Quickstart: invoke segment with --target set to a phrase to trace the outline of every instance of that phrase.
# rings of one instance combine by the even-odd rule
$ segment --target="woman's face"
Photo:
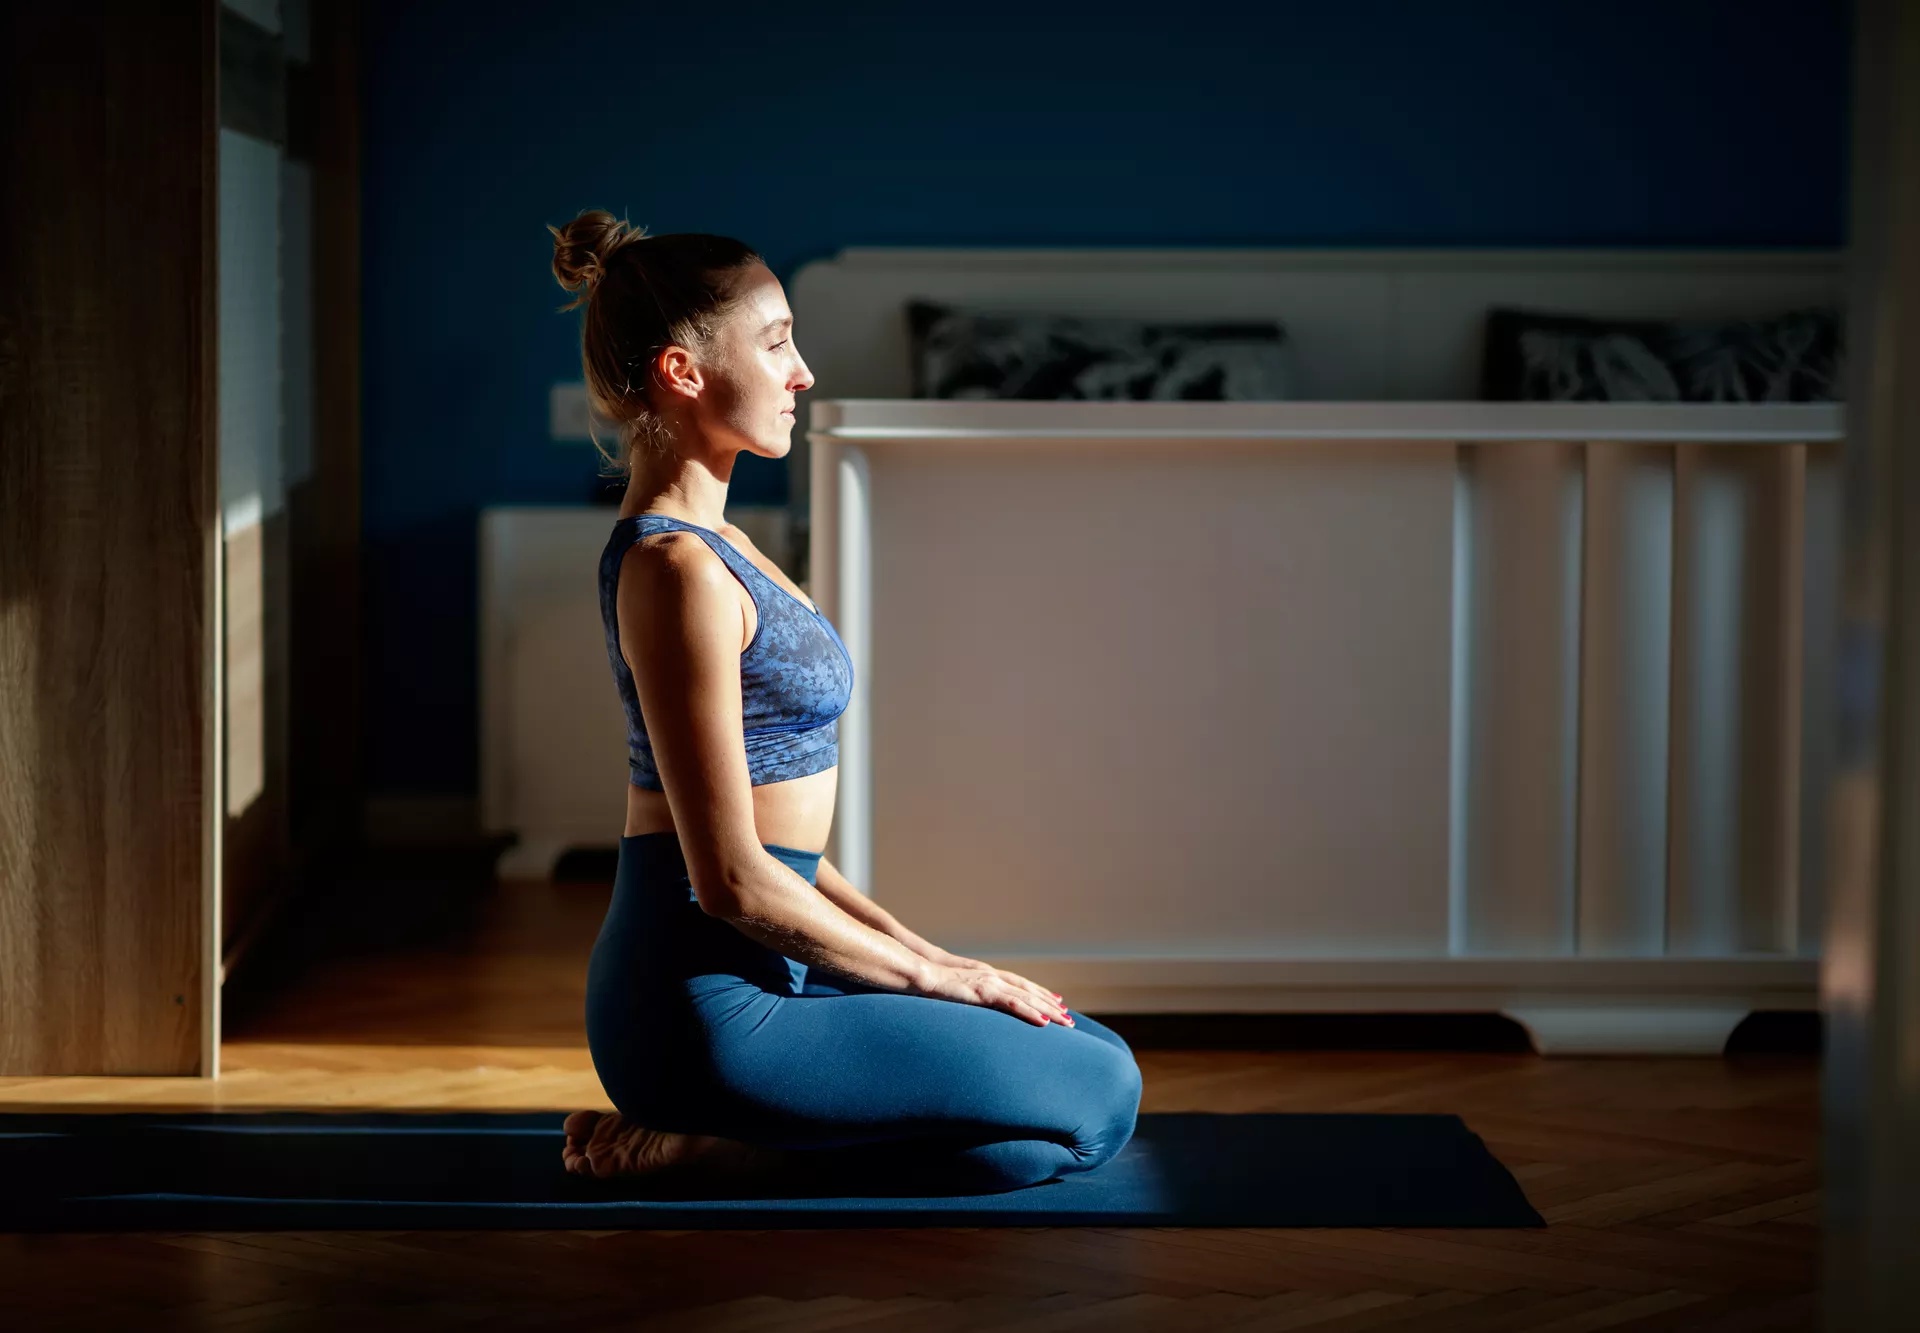
[[[771,457],[784,457],[791,449],[797,394],[815,382],[794,343],[792,314],[778,279],[763,265],[755,265],[739,278],[738,300],[702,362],[709,379],[699,397],[699,417],[706,433],[724,445]]]

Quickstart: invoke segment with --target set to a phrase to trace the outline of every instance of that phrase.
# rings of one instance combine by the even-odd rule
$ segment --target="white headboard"
[[[1344,401],[1472,400],[1478,396],[1483,316],[1495,304],[1629,319],[1760,315],[1808,304],[1842,304],[1845,287],[1845,252],[1809,249],[1749,251],[1230,249],[1081,250],[947,249],[860,247],[802,266],[789,285],[798,343],[817,381],[802,403],[791,466],[795,512],[807,514],[809,490],[808,399],[908,397],[911,379],[904,305],[914,296],[983,308],[1189,319],[1276,318],[1289,331],[1305,398]]]

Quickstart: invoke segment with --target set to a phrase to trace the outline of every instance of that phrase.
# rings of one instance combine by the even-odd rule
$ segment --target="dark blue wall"
[[[586,498],[595,466],[591,448],[547,440],[548,385],[579,377],[577,315],[557,315],[547,224],[599,206],[659,230],[734,234],[762,251],[780,276],[846,245],[1823,246],[1844,244],[1849,31],[1843,3],[1611,0],[1604,4],[1352,0],[1308,5],[964,3],[939,14],[903,4],[527,4],[518,8],[446,2],[368,5],[366,11],[364,457],[370,786],[377,792],[471,792],[477,788],[475,511],[492,502],[568,503]],[[784,500],[784,465],[748,456],[734,476],[735,500]]]

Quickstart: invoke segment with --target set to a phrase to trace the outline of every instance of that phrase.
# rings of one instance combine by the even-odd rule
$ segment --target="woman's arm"
[[[909,929],[884,908],[862,893],[823,856],[816,870],[816,887],[846,914],[901,943],[917,955],[938,965],[963,970],[981,970],[998,972],[1017,981],[1025,980],[978,959],[955,954],[930,942]]]
[[[1011,984],[1043,992],[1064,1004],[1064,997],[1021,976],[976,959],[952,953],[909,930],[885,909],[862,893],[823,856],[816,867],[815,886],[845,914],[898,942],[933,965],[956,970],[993,973]]]
[[[963,960],[909,930],[884,908],[862,893],[823,856],[817,866],[816,885],[823,894],[848,915],[896,940],[921,957],[944,966],[955,966],[964,963],[973,964],[975,960]]]

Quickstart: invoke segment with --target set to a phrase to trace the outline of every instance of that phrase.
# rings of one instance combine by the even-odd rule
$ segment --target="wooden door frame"
[[[219,889],[217,805],[222,773],[218,696],[219,582],[214,370],[216,246],[217,4],[161,6],[97,2],[9,8],[0,25],[0,78],[9,179],[0,196],[0,578],[0,1011],[0,1074],[211,1074],[217,1066],[217,958],[211,946]]]

